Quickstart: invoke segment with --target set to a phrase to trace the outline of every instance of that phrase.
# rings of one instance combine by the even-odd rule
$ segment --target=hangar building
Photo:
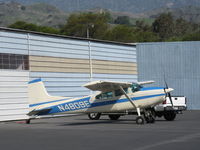
[[[18,30],[4,28],[0,28],[0,121],[22,119],[27,119],[28,108],[27,81],[37,78],[41,78],[44,82],[48,92],[52,95],[76,97],[90,94],[90,91],[80,86],[92,80],[103,80],[126,81],[132,82],[137,80],[136,46],[135,45],[119,43],[94,40],[90,40],[82,38],[76,38],[29,32]]]
[[[165,86],[164,81],[164,76],[167,83],[169,87],[176,89],[172,93],[172,95],[177,96],[187,96],[187,103],[188,109],[194,109],[192,110],[200,109],[200,41],[192,41],[190,42],[169,42],[147,43],[142,43],[137,45],[137,54],[138,76],[138,81],[145,80],[152,80],[156,81],[154,85],[159,86]]]

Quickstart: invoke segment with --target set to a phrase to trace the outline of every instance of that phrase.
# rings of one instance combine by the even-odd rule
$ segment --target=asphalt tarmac
[[[89,120],[86,115],[61,118],[45,119],[34,120],[29,124],[24,124],[21,122],[10,122],[0,123],[0,149],[3,150],[105,150],[109,149],[122,150],[173,150],[200,150],[200,111],[188,111],[178,115],[175,121],[166,121],[162,118],[158,118],[154,124],[136,125],[135,120],[136,116],[122,116],[119,121],[110,121],[107,116],[104,116],[98,121]]]

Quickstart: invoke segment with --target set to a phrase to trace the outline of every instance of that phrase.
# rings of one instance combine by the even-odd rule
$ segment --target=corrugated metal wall
[[[172,93],[174,95],[185,95],[188,99],[187,104],[189,109],[200,109],[200,51],[200,42],[199,41],[195,42],[171,42],[155,43],[137,44],[137,53],[138,75],[138,81],[145,80],[154,80],[157,82],[153,85],[164,86],[164,75],[169,86],[175,89]]]
[[[28,104],[27,83],[29,80],[29,71],[0,69],[0,121],[4,121],[22,119],[26,119],[29,117],[26,115],[28,112]],[[19,33],[8,32],[4,31],[0,31],[0,53],[4,53],[28,55],[28,49],[27,45],[28,43],[27,38],[27,34]],[[3,59],[7,59],[5,60],[9,62],[9,58],[2,58],[5,56],[1,56],[0,61],[1,67],[7,64],[3,64]]]
[[[19,54],[23,54],[28,55],[28,45],[27,34],[21,33],[12,32],[0,31],[0,53],[6,53]]]
[[[29,39],[30,69],[30,75],[32,79],[37,78],[42,78],[44,81],[48,92],[53,95],[68,96],[81,96],[90,94],[90,91],[81,86],[90,81],[90,67],[92,67],[92,80],[106,80],[129,81],[137,81],[136,49],[135,46],[109,43],[83,40],[78,40],[66,38],[58,37],[50,37],[42,35],[29,34]],[[91,51],[92,66],[90,66],[90,49]]]
[[[27,71],[10,71],[0,70],[0,121],[13,120],[22,119],[26,119],[29,118],[25,115],[28,113],[28,101],[27,87],[27,83],[29,80],[29,72]]]

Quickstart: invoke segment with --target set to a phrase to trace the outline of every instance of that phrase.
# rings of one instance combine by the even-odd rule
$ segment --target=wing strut
[[[122,92],[133,106],[135,107],[133,108],[137,108],[136,109],[139,117],[140,115],[141,117],[140,108],[135,105],[135,104],[127,94],[122,87],[123,86],[119,86],[119,87]]]

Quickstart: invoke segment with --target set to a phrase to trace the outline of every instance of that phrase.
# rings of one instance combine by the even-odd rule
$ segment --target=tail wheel
[[[164,114],[164,118],[168,121],[173,121],[176,117],[176,113],[173,111],[168,111],[170,112],[165,112]]]
[[[120,115],[108,115],[111,121],[112,120],[118,120],[120,117]]]
[[[88,115],[89,119],[94,120],[99,120],[101,115],[101,113],[89,113]]]
[[[136,119],[136,123],[140,125],[144,124],[145,121],[144,117],[140,116],[139,115]]]
[[[31,119],[27,119],[26,122],[26,124],[30,124]]]

